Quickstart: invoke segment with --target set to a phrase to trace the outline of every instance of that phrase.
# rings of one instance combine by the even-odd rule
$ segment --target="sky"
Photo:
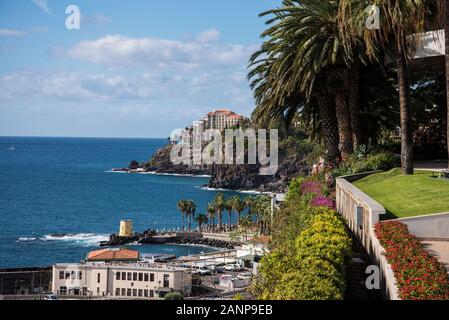
[[[262,41],[260,35],[265,28],[265,19],[258,17],[259,13],[279,5],[280,0],[128,0],[0,0],[0,136],[114,137],[167,137],[173,129],[184,127],[213,109],[224,108],[249,116],[255,106],[246,76],[249,56],[258,49]],[[81,12],[80,28],[73,30],[66,29],[66,7],[75,4]]]

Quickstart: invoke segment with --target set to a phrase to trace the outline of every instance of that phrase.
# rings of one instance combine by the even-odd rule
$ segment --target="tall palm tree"
[[[288,98],[297,97],[300,92],[303,96],[303,102],[308,103],[316,89],[323,86],[332,92],[335,111],[329,109],[327,104],[320,104],[324,118],[326,122],[335,117],[330,117],[334,112],[337,117],[340,149],[343,157],[352,155],[354,142],[352,137],[360,132],[352,129],[352,124],[359,126],[358,114],[358,68],[352,66],[362,62],[361,55],[343,49],[338,24],[338,17],[339,1],[319,0],[283,0],[282,7],[264,12],[261,16],[269,15],[273,17],[266,23],[272,25],[262,35],[269,38],[253,56],[251,60],[249,78],[253,80],[251,84],[254,89],[256,100],[260,106],[267,108],[271,105],[271,109],[282,108],[288,102]],[[332,136],[332,132],[327,132],[323,135],[329,141]],[[352,50],[357,52],[358,46],[353,46]],[[309,110],[302,105],[301,111]],[[323,80],[329,82],[324,85]]]
[[[209,203],[207,206],[207,211],[206,209],[209,219],[209,223],[211,223],[212,228],[214,231],[215,225],[215,216],[217,211],[213,203]]]
[[[232,223],[232,212],[234,209],[233,200],[232,198],[225,200],[225,209],[228,213],[228,224],[229,228],[231,227]]]
[[[186,213],[188,220],[188,229],[190,232],[191,228],[191,224],[192,218],[196,217],[195,216],[196,210],[196,205],[193,200],[187,200],[186,203]]]
[[[208,219],[209,220],[207,215],[200,213],[195,218],[195,219],[198,224],[198,228],[200,232],[201,230],[203,225],[208,223]]]
[[[221,193],[219,193],[214,199],[213,203],[218,217],[218,226],[219,230],[221,230],[222,224],[222,216],[223,212],[225,209],[225,198],[223,194]]]
[[[182,230],[186,229],[185,228],[185,217],[187,210],[188,205],[187,200],[179,200],[177,204],[177,207],[180,212],[181,212],[182,222]]]
[[[409,40],[411,35],[418,35],[424,31],[426,17],[429,11],[429,7],[434,5],[433,1],[417,0],[377,0],[373,1],[355,0],[341,0],[340,7],[340,17],[341,31],[344,38],[344,43],[346,47],[352,46],[354,36],[363,37],[367,54],[371,57],[379,52],[380,47],[392,56],[396,62],[399,96],[401,135],[401,166],[404,174],[414,174],[414,162],[411,120],[412,116],[410,110],[410,81],[409,62],[411,50],[413,46]],[[382,21],[380,30],[371,30],[365,27],[367,17],[366,8],[368,4],[375,4],[380,10]]]
[[[233,208],[237,213],[236,225],[238,225],[240,221],[241,215],[241,213],[245,210],[246,206],[246,204],[239,196],[235,196],[232,198]]]

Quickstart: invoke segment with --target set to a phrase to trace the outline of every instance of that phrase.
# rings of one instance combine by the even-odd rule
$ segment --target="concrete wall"
[[[385,251],[374,233],[374,227],[380,220],[380,216],[386,213],[386,210],[377,202],[350,183],[354,181],[362,178],[373,173],[367,173],[338,178],[336,184],[336,192],[337,210],[346,220],[349,227],[365,248],[370,256],[373,264],[379,266],[381,273],[381,290],[384,297],[391,300],[399,300],[398,293],[398,289],[396,285],[396,281],[391,267],[382,253]],[[356,225],[356,215],[357,207],[360,207],[362,211],[361,227]]]
[[[444,213],[438,214],[426,215],[417,217],[403,218],[397,220],[407,225],[410,232],[418,238],[428,240],[442,240],[449,241],[449,213]]]

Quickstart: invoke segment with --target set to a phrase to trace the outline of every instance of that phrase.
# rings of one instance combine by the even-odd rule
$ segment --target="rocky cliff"
[[[211,166],[203,165],[174,165],[170,160],[170,153],[173,146],[166,146],[158,151],[145,166],[146,171],[159,173],[174,174],[211,175],[211,178],[208,187],[219,189],[242,190],[253,190],[271,192],[283,192],[292,178],[302,173],[307,174],[310,168],[305,164],[302,154],[291,148],[281,148],[279,152],[279,164],[277,174],[270,176],[263,176],[259,174],[260,165],[215,165]]]

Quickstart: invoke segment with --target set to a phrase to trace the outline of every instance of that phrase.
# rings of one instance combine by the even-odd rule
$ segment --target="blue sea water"
[[[208,178],[125,174],[109,172],[111,168],[126,166],[133,159],[141,161],[147,160],[155,151],[167,142],[163,139],[132,139],[0,137],[0,268],[36,266],[46,266],[58,262],[78,262],[91,250],[98,248],[98,242],[107,239],[110,233],[118,232],[120,219],[133,219],[135,231],[141,231],[151,228],[178,228],[181,224],[181,217],[175,206],[179,199],[194,199],[199,210],[204,212],[207,204],[217,193],[213,191],[208,191],[200,188],[208,182]],[[134,247],[144,253],[169,253],[177,256],[209,251],[214,249],[203,247],[160,245],[143,245]],[[54,234],[70,234],[62,238],[51,236]],[[234,193],[227,192],[226,196],[234,196]]]

